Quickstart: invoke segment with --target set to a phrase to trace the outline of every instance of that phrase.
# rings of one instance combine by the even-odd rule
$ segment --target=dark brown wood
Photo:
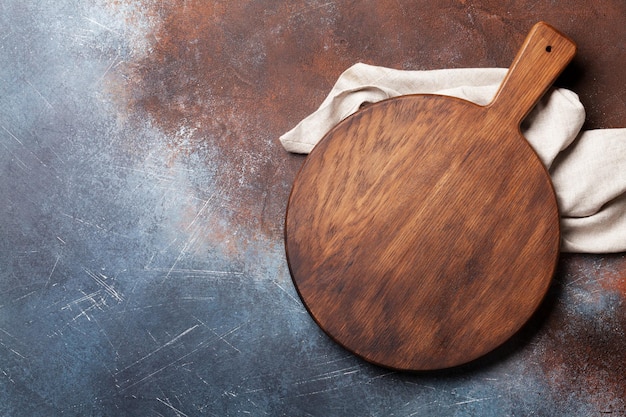
[[[339,123],[316,147],[308,157],[294,183],[288,204],[285,228],[286,250],[292,277],[302,299],[314,319],[334,340],[368,361],[395,369],[424,370],[444,368],[466,363],[494,349],[515,333],[530,317],[543,299],[555,270],[560,244],[558,208],[549,175],[519,131],[519,124],[575,54],[575,44],[544,22],[532,28],[492,104],[483,107],[463,100],[435,95],[411,95],[388,100],[370,106]]]

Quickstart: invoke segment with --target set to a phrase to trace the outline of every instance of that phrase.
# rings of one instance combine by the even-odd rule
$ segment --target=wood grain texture
[[[543,22],[533,27],[492,104],[483,107],[458,99],[433,95],[411,95],[388,100],[370,106],[341,122],[320,142],[307,159],[295,181],[288,205],[285,228],[286,248],[292,278],[305,305],[318,324],[337,342],[368,361],[395,369],[424,370],[445,368],[468,362],[494,349],[515,333],[530,317],[545,296],[556,266],[560,241],[558,208],[548,173],[519,131],[520,122],[575,54],[575,44]]]

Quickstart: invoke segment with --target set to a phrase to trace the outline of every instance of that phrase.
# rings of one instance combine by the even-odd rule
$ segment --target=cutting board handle
[[[500,120],[512,121],[519,125],[543,95],[569,63],[575,55],[577,47],[573,41],[545,22],[536,23],[527,36],[493,100],[487,107],[496,111]]]

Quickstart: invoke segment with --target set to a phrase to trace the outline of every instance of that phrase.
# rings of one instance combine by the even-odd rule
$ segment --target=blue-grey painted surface
[[[216,62],[205,60],[203,39],[165,39],[159,29],[175,14],[158,10],[157,2],[103,1],[31,1],[3,0],[0,4],[0,298],[0,416],[199,416],[464,416],[547,415],[554,416],[625,415],[624,256],[572,256],[563,258],[555,283],[541,310],[526,328],[502,349],[470,366],[448,372],[412,375],[393,372],[363,362],[330,341],[308,316],[291,283],[283,251],[282,216],[291,183],[303,158],[282,152],[276,137],[316,106],[337,73],[305,72],[298,61],[325,50],[307,50],[306,36],[292,34],[312,22],[325,30],[349,29],[337,14],[342,2],[300,1],[290,19],[277,24],[280,7],[272,2],[213,3],[212,15],[193,1],[205,27],[220,27],[224,39],[209,38]],[[180,90],[204,92],[186,103],[177,92],[161,85],[191,68],[180,61],[149,61],[166,42],[199,53],[198,69],[216,64],[215,82],[188,73]],[[272,76],[288,83],[309,79],[309,97],[288,98],[284,89],[274,98],[254,84],[272,67],[264,60],[289,47],[280,44],[291,41],[288,51],[301,50]],[[247,27],[227,18],[232,4],[266,12]],[[161,111],[149,106],[160,93]],[[296,81],[285,79],[280,71],[294,74]],[[164,122],[157,115],[170,112]],[[234,60],[224,64],[229,52]]]

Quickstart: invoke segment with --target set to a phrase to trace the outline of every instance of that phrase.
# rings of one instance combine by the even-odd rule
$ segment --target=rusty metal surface
[[[543,2],[525,1],[291,1],[62,0],[54,2],[3,0],[0,9],[0,196],[0,414],[13,416],[58,415],[290,415],[455,416],[549,415],[553,416],[626,415],[626,259],[623,255],[564,255],[548,298],[528,325],[500,350],[464,368],[433,374],[403,375],[364,363],[336,346],[313,324],[296,295],[284,260],[282,230],[284,210],[291,183],[304,158],[283,152],[276,138],[319,105],[340,72],[357,61],[408,69],[508,65],[532,23],[545,19],[572,37],[579,45],[579,54],[559,83],[578,92],[587,110],[587,128],[626,127],[625,42],[626,4],[620,0]]]

